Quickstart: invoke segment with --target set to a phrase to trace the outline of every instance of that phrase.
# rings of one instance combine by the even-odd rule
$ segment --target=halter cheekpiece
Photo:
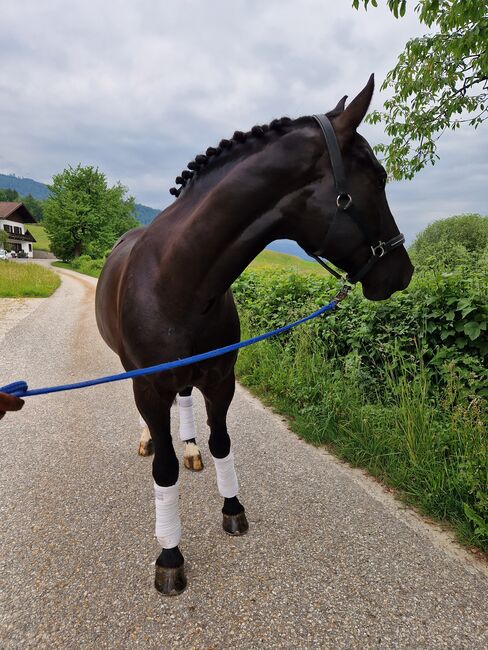
[[[333,126],[326,115],[312,115],[320,127],[325,138],[331,164],[337,194],[336,203],[338,213],[347,211],[348,215],[352,218],[363,234],[371,249],[371,255],[365,264],[353,276],[347,275],[345,279],[350,283],[354,284],[361,280],[377,262],[381,258],[396,248],[405,243],[405,237],[401,233],[385,242],[376,239],[368,225],[357,213],[351,196],[348,189],[342,157]],[[342,280],[342,276],[329,266],[318,254],[306,252],[337,278]]]

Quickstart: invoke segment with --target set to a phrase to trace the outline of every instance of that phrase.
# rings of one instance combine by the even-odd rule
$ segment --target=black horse
[[[270,241],[285,238],[294,240],[306,250],[325,257],[352,275],[359,274],[366,299],[383,300],[409,285],[413,270],[385,196],[386,173],[364,138],[355,131],[366,114],[373,92],[374,77],[347,107],[344,97],[328,115],[340,157],[355,213],[348,211],[348,196],[337,196],[334,156],[316,118],[278,119],[245,133],[236,131],[232,138],[196,157],[177,180],[181,189],[171,188],[177,199],[146,228],[139,228],[124,234],[108,258],[98,284],[96,302],[98,328],[107,344],[116,352],[127,370],[201,353],[240,340],[239,319],[229,287],[250,262]],[[178,508],[178,464],[170,432],[170,409],[177,393],[196,386],[204,395],[210,430],[209,447],[216,466],[219,491],[224,498],[223,523],[225,531],[239,536],[248,530],[244,509],[237,497],[238,486],[225,418],[235,389],[234,365],[237,357],[233,353],[170,372],[134,379],[133,387],[137,408],[148,426],[154,447],[153,472],[156,500],[156,534],[163,548],[156,562],[156,588],[167,596],[182,592],[186,585],[183,557],[178,547],[181,532]],[[377,241],[396,241],[389,254],[382,256],[371,247],[371,236]],[[368,264],[373,255],[377,264]]]

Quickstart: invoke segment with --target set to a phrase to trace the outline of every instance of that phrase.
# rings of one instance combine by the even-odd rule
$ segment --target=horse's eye
[[[378,182],[379,184],[380,189],[385,189],[387,181],[387,176],[385,175],[380,178]]]

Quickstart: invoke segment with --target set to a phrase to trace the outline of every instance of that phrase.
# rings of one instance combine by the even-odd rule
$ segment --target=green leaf
[[[488,534],[488,522],[485,522],[483,518],[476,513],[467,503],[463,503],[464,512],[469,521],[471,521],[475,526],[475,532],[484,536]]]
[[[477,321],[470,321],[464,325],[463,329],[465,334],[472,340],[478,339],[481,330],[480,325]]]

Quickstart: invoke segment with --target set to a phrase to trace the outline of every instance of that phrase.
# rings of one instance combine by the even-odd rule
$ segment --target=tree
[[[17,191],[9,188],[5,189],[0,189],[0,201],[5,202],[16,202],[20,200],[20,199],[19,195]]]
[[[101,257],[125,231],[139,225],[134,216],[134,197],[126,197],[127,189],[119,183],[108,188],[105,174],[90,166],[83,167],[79,164],[76,168],[70,167],[54,177],[49,189],[51,194],[44,204],[44,219],[43,224],[50,240],[53,253],[67,262],[82,254],[88,254],[94,258]]]
[[[19,199],[34,217],[38,222],[43,221],[43,201],[36,199],[30,194],[26,195],[28,196],[24,196]]]
[[[438,220],[432,223],[421,232],[417,236],[409,251],[412,260],[417,270],[429,269],[442,270],[452,270],[458,266],[468,267],[473,272],[479,271],[486,275],[486,261],[488,253],[488,217],[477,214],[464,214]]]
[[[465,122],[476,129],[488,116],[488,0],[418,0],[415,8],[421,23],[435,30],[427,35],[409,40],[396,65],[387,75],[381,89],[393,89],[393,97],[385,101],[383,111],[374,111],[366,118],[372,123],[383,122],[391,141],[388,145],[378,145],[377,151],[385,156],[385,164],[390,176],[396,179],[410,178],[429,163],[434,164],[437,160],[437,141],[446,129],[456,130]],[[388,0],[388,6],[397,18],[405,15],[407,0]],[[377,7],[377,0],[352,0],[356,10],[360,5]]]

